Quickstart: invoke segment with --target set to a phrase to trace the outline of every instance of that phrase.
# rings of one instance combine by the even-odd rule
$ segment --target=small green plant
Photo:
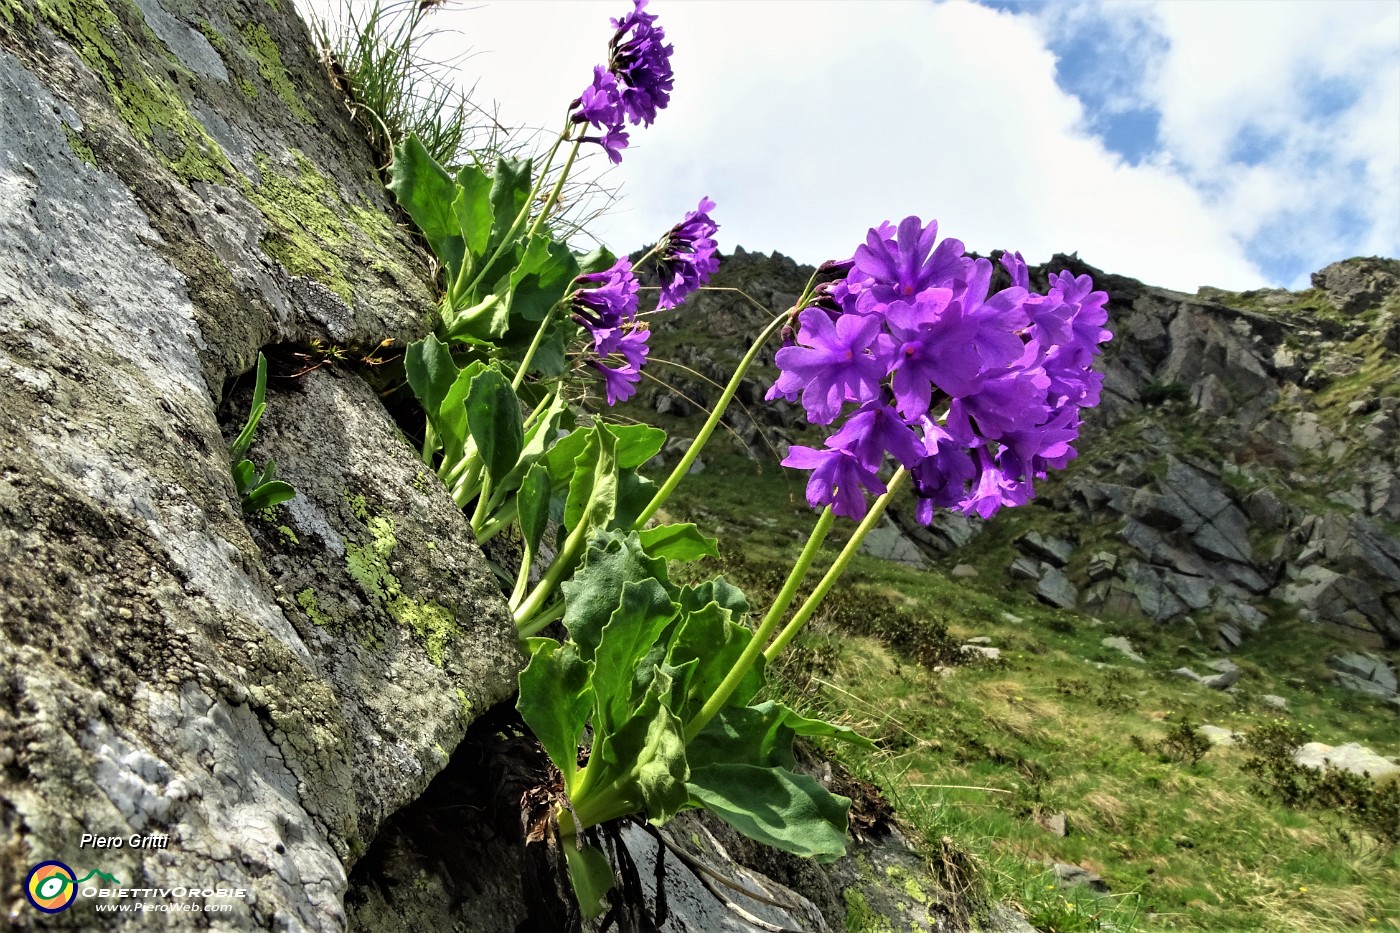
[[[1187,717],[1181,716],[1173,721],[1166,737],[1156,745],[1156,750],[1164,759],[1190,765],[1197,764],[1212,747],[1211,742],[1198,732]]]
[[[252,444],[257,426],[266,409],[266,358],[259,352],[252,405],[247,419],[230,449],[231,473],[245,513],[256,513],[294,497],[296,493],[291,485],[275,479],[275,461],[269,460],[261,473],[246,456]]]
[[[1172,402],[1183,402],[1188,400],[1190,396],[1190,388],[1181,382],[1173,381],[1154,380],[1147,383],[1142,389],[1140,395],[1142,401],[1145,406],[1156,407]]]

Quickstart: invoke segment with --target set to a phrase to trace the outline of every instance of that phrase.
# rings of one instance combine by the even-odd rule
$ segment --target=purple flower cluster
[[[629,260],[624,257],[606,271],[579,276],[575,281],[576,289],[571,297],[572,318],[590,335],[593,345],[586,364],[600,373],[603,379],[608,405],[614,405],[631,397],[634,393],[647,357],[649,330],[636,318],[638,306],[638,283]],[[622,357],[621,365],[610,366],[605,362],[616,355]]]
[[[696,210],[687,212],[684,219],[670,230],[656,251],[660,290],[657,306],[659,310],[674,308],[684,301],[686,297],[707,283],[710,277],[718,268],[719,262],[715,255],[717,246],[712,237],[719,228],[707,213],[715,208],[715,203],[707,198],[702,198]]]
[[[867,495],[887,491],[877,475],[887,453],[912,473],[920,522],[931,523],[935,506],[989,518],[1003,506],[1024,505],[1034,494],[1034,481],[1074,459],[1080,409],[1097,406],[1103,377],[1090,368],[1101,344],[1113,336],[1105,329],[1107,293],[1094,290],[1089,275],[1053,274],[1046,295],[1030,292],[1028,268],[1019,253],[1004,254],[1000,262],[1011,278],[1011,286],[989,295],[993,269],[990,260],[967,258],[962,242],[948,238],[937,244],[937,224],[912,217],[871,230],[852,260],[832,266],[848,269],[844,278],[820,287],[814,303],[801,312],[795,341],[775,355],[781,374],[767,396],[801,402],[812,424],[832,425],[851,402],[856,406],[821,450],[793,445],[783,465],[813,471],[806,490],[810,506],[831,505],[835,513],[859,520],[867,513]]]
[[[634,0],[634,10],[622,18],[611,20],[615,32],[609,46],[608,66],[595,66],[593,80],[573,104],[572,122],[587,124],[602,131],[600,135],[580,137],[583,141],[599,143],[613,163],[621,162],[621,152],[630,143],[625,123],[650,125],[654,122],[657,111],[666,107],[673,87],[673,76],[670,61],[673,47],[665,42],[664,30],[654,25],[657,16],[643,12],[648,0]]]

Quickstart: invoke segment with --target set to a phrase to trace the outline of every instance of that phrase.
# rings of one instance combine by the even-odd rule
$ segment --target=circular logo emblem
[[[45,913],[56,914],[68,908],[77,897],[77,888],[75,876],[71,869],[60,861],[45,861],[34,866],[27,877],[25,889],[26,897],[35,908]]]

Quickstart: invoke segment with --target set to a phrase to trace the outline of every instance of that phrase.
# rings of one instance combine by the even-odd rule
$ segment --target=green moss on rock
[[[98,163],[95,154],[79,132],[64,124],[63,128],[70,150],[84,163],[97,167]]]
[[[297,94],[276,44],[265,27],[259,24],[247,24],[239,30],[247,52],[256,65],[260,75],[267,84],[288,107],[296,117],[304,122],[311,123],[314,119]]]

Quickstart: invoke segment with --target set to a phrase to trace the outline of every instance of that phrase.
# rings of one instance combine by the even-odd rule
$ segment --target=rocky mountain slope
[[[929,561],[1033,590],[1051,605],[1148,622],[1190,622],[1229,649],[1278,618],[1296,615],[1343,634],[1367,650],[1400,648],[1400,261],[1357,258],[1323,268],[1308,291],[1263,290],[1236,294],[1206,287],[1193,297],[1101,272],[1072,256],[1059,256],[1033,273],[1033,283],[1062,268],[1091,275],[1111,296],[1104,402],[1087,416],[1076,462],[1042,485],[1034,504],[985,522],[945,513],[929,529],[914,524],[910,510],[892,510],[904,535],[887,534],[882,545],[891,557]],[[712,284],[720,287],[681,312],[652,317],[654,357],[683,366],[657,366],[659,382],[642,388],[629,413],[683,434],[694,413],[711,399],[762,320],[789,306],[812,272],[781,256],[737,251],[725,259]],[[788,443],[820,440],[795,407],[761,400],[774,375],[771,348],[738,396],[745,406],[729,416],[730,443],[754,458],[777,458]],[[1349,668],[1340,675],[1357,688],[1394,696],[1393,682],[1378,657],[1374,674]]]

